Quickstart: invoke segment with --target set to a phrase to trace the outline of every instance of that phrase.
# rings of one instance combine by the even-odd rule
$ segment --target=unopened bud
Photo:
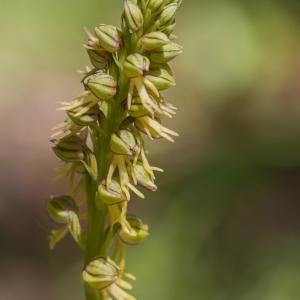
[[[120,239],[125,243],[131,245],[136,245],[140,243],[146,239],[148,237],[149,233],[149,229],[147,225],[143,223],[140,219],[132,215],[128,215],[130,216],[127,216],[127,220],[130,226],[130,228],[125,228],[127,227],[123,226],[119,233]]]
[[[102,73],[96,73],[86,78],[85,83],[86,85],[93,94],[98,98],[102,100],[108,100],[112,98],[116,95],[117,91],[117,83],[115,79],[111,75]]]
[[[160,15],[158,20],[160,27],[166,26],[167,25],[175,19],[175,15],[178,8],[178,4],[176,3],[171,3],[164,7]]]
[[[119,277],[120,270],[113,260],[109,258],[102,258],[102,257],[97,259],[90,262],[85,268],[82,273],[82,280],[91,287],[95,289],[100,290],[106,288],[115,282]]]
[[[115,52],[119,50],[120,48],[122,39],[121,38],[118,30],[115,26],[102,24],[95,28],[95,32],[99,40],[99,44],[100,44],[102,48],[109,52]]]
[[[73,198],[67,195],[66,195],[58,197],[54,197],[49,201],[48,206],[48,212],[51,218],[56,222],[60,224],[67,224],[70,222],[71,218],[71,214],[78,213],[78,208]]]
[[[125,155],[132,155],[135,150],[136,146],[136,141],[134,136],[130,131],[126,130],[123,129],[118,132],[113,134],[111,138],[110,145],[111,150],[114,154]]]
[[[164,0],[149,0],[147,6],[147,8],[151,10],[152,13],[155,13],[160,10],[163,4],[164,4]]]
[[[64,161],[69,162],[74,162],[81,161],[83,158],[83,143],[80,137],[74,134],[71,134],[67,136],[54,142],[55,144],[53,148],[54,153],[61,159]]]
[[[181,6],[182,0],[166,0],[164,1],[165,5],[167,5],[171,3],[177,3],[179,8],[180,4]]]
[[[150,57],[151,61],[155,62],[156,63],[165,63],[170,61],[179,55],[183,52],[183,50],[181,46],[175,43],[170,43],[166,45],[165,45],[153,50],[153,52],[151,52]]]
[[[167,35],[167,37],[168,35],[171,41],[171,36],[170,36],[173,32],[175,28],[176,24],[175,22],[172,23],[162,28],[161,27],[161,31]]]
[[[168,89],[176,85],[175,80],[166,70],[161,68],[162,69],[158,69],[150,70],[145,77],[152,83],[153,83],[158,90],[163,90]]]
[[[124,63],[124,71],[126,75],[128,78],[132,78],[142,76],[145,72],[149,71],[150,63],[149,59],[146,57],[138,53],[134,53],[136,54],[132,54],[127,57]]]
[[[67,112],[67,113],[70,118],[76,125],[81,126],[86,126],[90,125],[94,123],[98,120],[99,112],[98,106],[96,103],[95,105],[87,110],[87,107],[83,106],[81,107],[77,107]]]
[[[143,15],[138,5],[131,0],[126,0],[124,1],[125,13],[125,17],[128,25],[130,29],[134,32],[138,31],[143,26],[144,22]]]
[[[167,36],[163,33],[159,31],[155,31],[157,32],[152,32],[145,35],[141,38],[141,45],[142,45],[144,49],[149,51],[164,45],[168,44],[170,41]]]
[[[98,190],[98,196],[96,201],[98,201],[101,203],[103,202],[108,205],[113,205],[126,201],[126,196],[123,192],[120,185],[117,181],[113,180],[112,180],[108,189],[106,182],[103,182],[99,185]]]
[[[129,110],[129,114],[131,117],[138,118],[149,114],[148,110],[146,109],[142,103],[141,98],[138,96],[137,96],[132,99],[132,103]]]

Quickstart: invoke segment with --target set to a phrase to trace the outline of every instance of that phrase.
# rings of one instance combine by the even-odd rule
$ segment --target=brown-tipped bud
[[[99,43],[102,48],[109,52],[115,52],[119,50],[120,49],[122,40],[119,32],[116,26],[101,24],[99,26],[95,28],[95,32],[99,40]]]
[[[72,134],[69,135],[53,142],[56,144],[53,146],[53,150],[56,155],[62,160],[68,162],[75,162],[80,161],[82,160],[84,156],[83,151],[83,141],[78,135]]]
[[[166,69],[161,68],[159,69],[150,70],[145,77],[152,83],[153,83],[158,90],[163,90],[168,89],[176,85],[175,80],[172,75],[169,74]]]
[[[116,95],[117,91],[117,83],[113,76],[112,76],[108,74],[100,73],[96,73],[86,78],[84,83],[93,94],[98,98],[102,100],[109,100],[113,98]]]
[[[62,195],[64,196],[54,197],[49,201],[48,206],[48,212],[51,218],[56,222],[60,224],[68,224],[71,220],[71,214],[77,214],[78,212],[78,208],[76,203],[73,198],[67,195]]]
[[[157,32],[152,32],[145,35],[141,38],[140,42],[144,49],[149,51],[164,45],[168,44],[170,41],[168,37],[163,33],[159,31],[155,31]]]
[[[110,145],[111,150],[114,154],[125,155],[133,155],[133,154],[137,147],[135,137],[130,131],[123,129],[113,134],[111,138]]]
[[[156,191],[157,189],[157,187],[153,181],[153,180],[145,168],[143,164],[138,162],[134,167],[134,173],[138,183],[139,184],[147,189],[151,190],[152,191]]]
[[[122,241],[127,244],[131,245],[135,245],[139,244],[145,240],[148,236],[149,234],[149,230],[148,225],[144,224],[143,223],[140,219],[132,215],[127,215],[127,220],[128,224],[129,222],[130,228],[123,226],[119,233],[119,236]]]
[[[105,181],[100,184],[98,188],[98,196],[96,199],[96,204],[99,200],[99,204],[103,203],[103,202],[108,205],[113,205],[126,201],[126,196],[122,190],[120,185],[117,181],[113,180],[112,180],[108,189]]]
[[[94,67],[98,69],[102,69],[106,68],[110,59],[110,57],[109,53],[103,50],[99,50],[97,51],[90,49],[88,49],[87,52],[89,56],[91,62]]]
[[[90,262],[84,269],[82,273],[82,280],[87,284],[94,289],[101,290],[106,288],[114,283],[119,277],[120,271],[117,265],[109,258],[102,258],[102,257],[97,259]]]
[[[130,0],[125,0],[124,2],[125,12],[125,16],[127,24],[131,31],[135,32],[142,28],[144,23],[143,15],[139,7],[134,1]]]
[[[132,54],[127,57],[124,63],[124,71],[126,75],[128,78],[132,78],[142,76],[145,72],[149,71],[150,63],[149,59],[146,57],[138,53],[134,53],[136,54]]]
[[[158,20],[160,27],[161,27],[165,26],[174,21],[177,9],[178,9],[178,4],[176,3],[171,3],[164,7],[160,15]]]
[[[183,52],[183,50],[181,46],[175,43],[170,43],[166,45],[165,45],[153,50],[153,52],[151,52],[150,57],[151,61],[152,61],[156,63],[166,63],[170,61],[179,55]]]

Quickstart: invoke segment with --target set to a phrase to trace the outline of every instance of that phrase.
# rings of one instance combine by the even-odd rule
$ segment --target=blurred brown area
[[[298,1],[258,1],[235,0],[195,1],[184,1],[178,16],[177,33],[186,53],[173,64],[178,86],[168,93],[168,98],[181,109],[175,119],[166,123],[181,134],[174,145],[161,141],[148,144],[153,164],[164,167],[165,173],[158,176],[159,191],[155,194],[147,193],[147,200],[132,203],[132,207],[151,227],[151,235],[144,245],[129,250],[129,268],[138,278],[134,292],[138,299],[272,300],[300,300],[299,276],[300,272],[300,184],[300,5]],[[79,277],[81,265],[80,253],[69,237],[52,252],[48,249],[47,236],[53,225],[46,214],[45,206],[50,195],[68,191],[68,183],[53,183],[54,169],[58,162],[51,150],[49,142],[50,128],[62,120],[63,115],[55,110],[58,101],[72,98],[80,92],[80,77],[74,71],[83,67],[89,62],[81,45],[85,38],[82,27],[104,22],[118,24],[122,1],[78,1],[56,0],[46,4],[36,0],[22,1],[1,0],[0,31],[3,42],[0,47],[0,141],[0,191],[0,300],[71,299],[83,299]]]

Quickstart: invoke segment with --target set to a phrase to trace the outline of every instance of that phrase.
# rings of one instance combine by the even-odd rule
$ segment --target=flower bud
[[[147,225],[143,223],[140,219],[132,215],[128,215],[130,216],[127,216],[127,220],[130,226],[130,228],[126,228],[125,226],[120,230],[119,235],[120,239],[125,243],[131,245],[136,245],[140,243],[146,239],[148,237],[149,233],[149,229]]]
[[[155,62],[156,63],[165,63],[170,61],[183,52],[183,50],[181,46],[175,43],[170,43],[166,45],[165,45],[153,50],[153,52],[151,52],[150,57],[151,61]]]
[[[168,44],[170,41],[167,36],[163,33],[159,31],[155,31],[157,32],[152,32],[145,35],[141,38],[141,45],[142,45],[144,49],[149,51],[164,45]]]
[[[129,55],[126,59],[124,63],[124,71],[126,75],[128,78],[132,78],[142,76],[145,72],[149,71],[150,63],[149,59],[146,57],[138,53],[134,53],[136,54]]]
[[[165,2],[165,5],[167,5],[171,3],[177,3],[178,4],[178,8],[182,3],[182,0],[165,0],[164,4]]]
[[[95,32],[99,40],[99,44],[100,44],[102,48],[109,52],[115,52],[119,50],[121,45],[121,40],[122,42],[118,29],[114,26],[110,25],[100,24],[99,26],[95,28]]]
[[[126,196],[122,190],[120,185],[117,181],[113,180],[112,180],[110,184],[109,189],[107,186],[105,182],[103,182],[99,185],[98,190],[98,196],[95,201],[99,201],[101,203],[103,202],[108,205],[114,205],[122,202],[127,200]]]
[[[149,0],[147,6],[147,8],[151,10],[151,12],[155,14],[155,13],[160,10],[164,2],[164,0]]]
[[[114,78],[111,75],[102,73],[96,73],[86,78],[85,83],[86,85],[93,94],[98,98],[102,100],[108,100],[112,98],[116,95],[117,91],[117,83]]]
[[[85,106],[79,107],[77,107],[67,112],[67,113],[70,118],[76,125],[81,126],[86,126],[90,125],[94,123],[98,120],[99,109],[97,104],[94,104],[96,105],[90,108],[86,112],[87,108]]]
[[[176,25],[174,21],[173,23],[169,24],[169,25],[162,28],[161,27],[161,31],[167,35],[171,40],[171,34],[172,34],[174,30]]]
[[[126,130],[123,129],[118,132],[113,134],[111,138],[110,145],[111,150],[114,154],[125,155],[132,155],[136,148],[136,141],[134,136],[130,131]]]
[[[153,70],[157,69],[161,69],[161,68],[165,70],[171,75],[173,76],[174,75],[173,71],[170,66],[169,64],[165,63],[157,63],[151,62],[151,66],[150,69]]]
[[[141,27],[142,28],[144,22],[143,15],[138,5],[131,0],[126,0],[124,1],[125,13],[125,17],[128,25],[130,29],[134,32],[138,31]]]
[[[134,174],[137,180],[137,183],[146,188],[152,191],[156,191],[157,190],[157,186],[154,183],[151,177],[147,171],[146,170],[142,163],[138,162],[135,166],[134,164]]]
[[[98,69],[102,69],[107,67],[108,62],[110,58],[109,53],[103,50],[96,51],[91,49],[88,49],[87,52],[90,58],[90,60],[93,66]]]
[[[162,68],[158,69],[150,70],[145,77],[152,83],[153,83],[155,87],[159,90],[163,90],[168,89],[176,85],[175,80],[165,69]]]
[[[71,214],[78,213],[78,208],[73,198],[67,195],[66,195],[58,197],[54,197],[49,201],[48,206],[48,212],[51,218],[56,222],[62,224],[67,224],[70,222],[71,218]]]
[[[158,20],[160,27],[167,25],[175,19],[175,15],[178,8],[178,4],[176,3],[172,3],[164,7],[160,15]]]
[[[130,108],[129,110],[129,114],[131,117],[138,118],[149,114],[148,110],[146,109],[142,103],[141,98],[138,96],[137,96],[132,99],[132,103]]]
[[[99,290],[106,288],[114,283],[119,277],[120,271],[117,265],[109,258],[102,258],[102,257],[97,259],[90,262],[84,269],[82,273],[82,280],[92,288]]]
[[[74,162],[81,161],[83,158],[83,143],[80,137],[74,134],[71,134],[67,136],[53,142],[55,142],[55,144],[53,148],[54,153],[62,160],[68,162]]]

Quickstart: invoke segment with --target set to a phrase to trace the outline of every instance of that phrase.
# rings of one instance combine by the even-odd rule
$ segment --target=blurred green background
[[[143,300],[179,300],[194,299],[217,300],[300,300],[300,294],[300,91],[300,2],[296,0],[185,0],[178,15],[177,34],[186,51],[174,64],[178,85],[168,95],[169,100],[180,108],[177,118],[168,124],[181,134],[174,146],[162,141],[149,144],[153,164],[161,166],[166,170],[158,179],[160,190],[154,194],[147,193],[147,200],[133,202],[131,209],[140,215],[151,227],[151,237],[142,246],[129,249],[129,270],[138,277],[133,294]],[[75,71],[83,68],[89,61],[81,44],[85,43],[84,24],[90,28],[99,23],[118,24],[122,5],[121,0],[55,0],[49,1],[27,0],[1,0],[0,19],[0,88],[1,92],[0,107],[0,299],[5,300],[83,300],[79,274],[81,263],[80,253],[70,238],[60,244],[53,253],[48,250],[47,235],[52,225],[47,216],[45,206],[49,195],[67,191],[67,186],[52,181],[54,167],[57,161],[49,146],[50,128],[64,117],[56,111],[57,101],[70,99],[81,91],[80,76]]]

